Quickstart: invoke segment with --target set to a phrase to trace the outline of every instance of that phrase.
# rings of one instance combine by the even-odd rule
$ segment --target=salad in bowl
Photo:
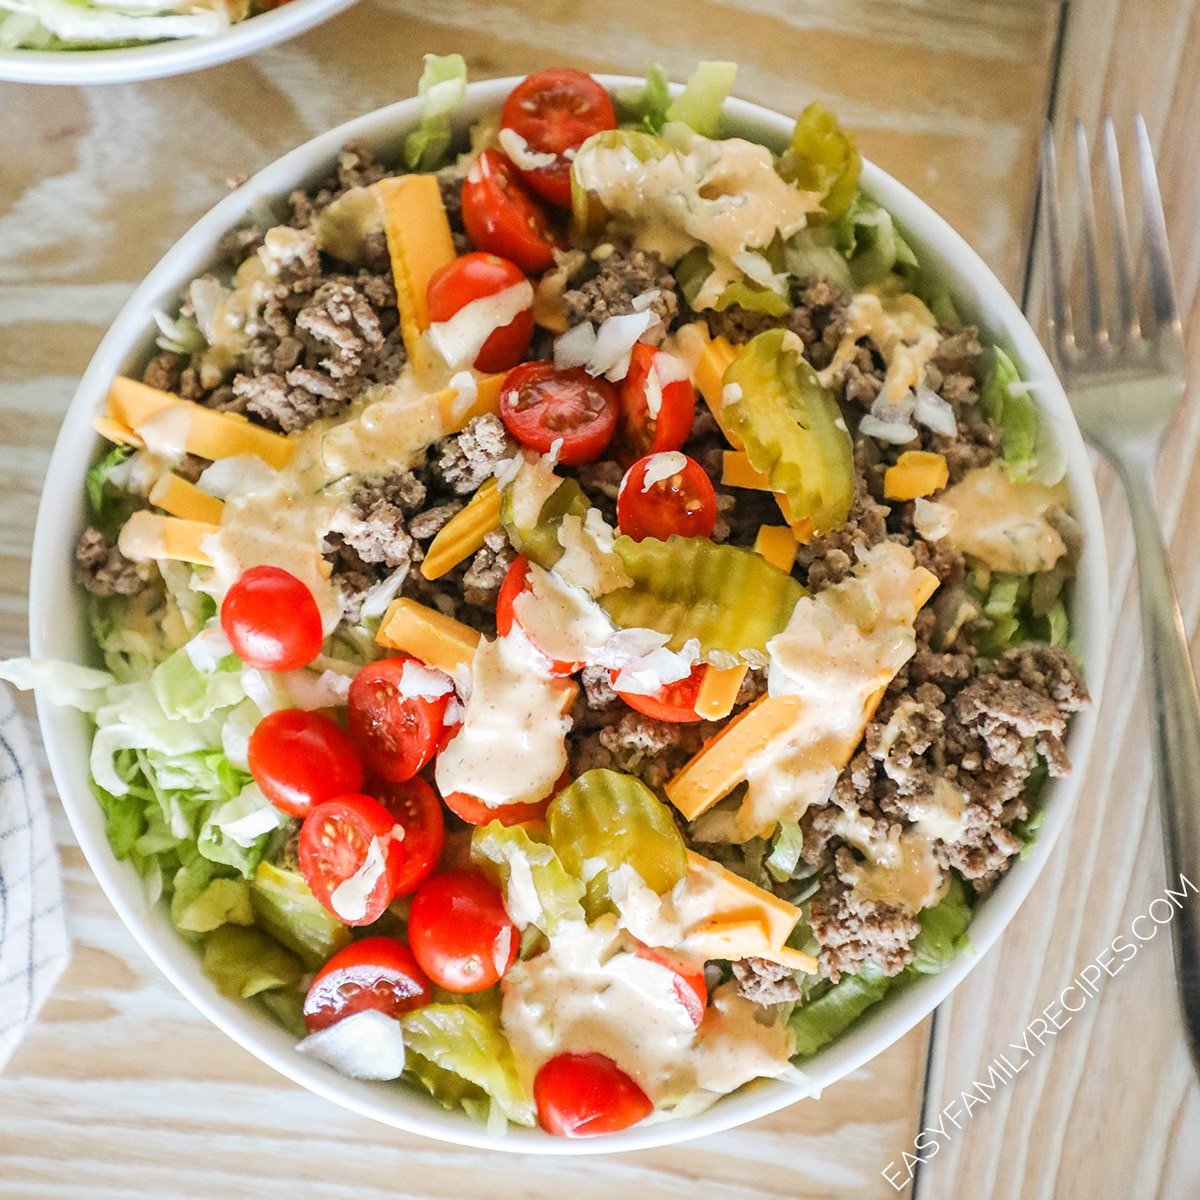
[[[420,1091],[498,1131],[518,1125],[577,1139],[695,1115],[760,1079],[812,1086],[805,1066],[868,1013],[970,955],[972,915],[1036,839],[1047,781],[1068,774],[1067,730],[1090,697],[1075,655],[1072,588],[1085,547],[1056,440],[1009,356],[967,323],[886,210],[862,190],[856,144],[818,104],[806,108],[783,147],[728,134],[722,113],[734,68],[710,62],[673,93],[655,70],[641,87],[617,90],[569,68],[531,74],[466,129],[453,120],[466,83],[461,58],[427,60],[421,123],[389,148],[347,143],[330,172],[224,234],[220,259],[158,315],[155,351],[111,383],[94,423],[106,446],[86,475],[87,519],[74,550],[98,665],[20,659],[0,673],[89,714],[91,781],[114,856],[129,862],[222,994],[271,1013],[305,1054],[354,1078]]]

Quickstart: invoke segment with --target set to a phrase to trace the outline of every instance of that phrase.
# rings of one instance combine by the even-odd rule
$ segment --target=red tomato
[[[637,956],[665,967],[674,972],[674,991],[689,1018],[697,1028],[701,1024],[707,1003],[708,991],[703,969],[690,966],[669,951],[640,944],[636,949]]]
[[[323,639],[322,619],[317,604],[307,586],[289,572],[273,566],[256,566],[245,571],[228,591],[221,606],[220,624],[235,653],[249,666],[265,670],[280,671],[299,669],[312,661],[320,651]]]
[[[564,153],[576,148],[597,131],[616,128],[616,117],[610,97],[604,88],[588,74],[570,68],[556,68],[533,73],[517,85],[506,100],[501,115],[501,127],[513,130],[525,140],[531,152],[555,154],[557,161],[550,165],[529,170],[518,168],[525,183],[545,198],[562,207],[571,206],[570,160]]]
[[[710,537],[715,527],[717,509],[715,492],[711,480],[699,463],[685,455],[683,468],[646,486],[647,468],[655,456],[650,455],[634,463],[626,473],[618,493],[617,513],[620,530],[636,541],[652,538],[666,540],[671,536]]]
[[[529,559],[523,555],[517,557],[510,565],[497,597],[496,621],[498,635],[504,636],[511,632],[514,624],[518,624],[514,610],[516,598],[529,588]],[[547,657],[553,675],[569,676],[582,669],[585,663],[560,661]]]
[[[515,962],[519,947],[519,932],[507,914],[500,890],[482,874],[467,870],[453,870],[436,875],[420,887],[413,899],[409,917],[409,942],[419,965],[436,984],[454,993],[472,993],[482,991],[496,983]]]
[[[370,924],[381,916],[394,897],[402,864],[400,847],[391,837],[396,820],[382,803],[366,795],[348,794],[312,807],[302,824],[298,843],[298,856],[300,871],[314,896],[343,922],[354,926]],[[375,841],[381,844],[385,865],[359,909],[351,897],[343,899],[336,908],[331,898],[338,887],[363,867]]]
[[[434,699],[404,694],[400,685],[405,663],[417,661],[406,656],[398,656],[370,663],[360,670],[351,684],[347,700],[349,732],[363,757],[370,775],[387,782],[398,783],[411,779],[430,761],[442,738],[445,712],[452,692]]]
[[[677,723],[695,722],[703,719],[695,712],[695,705],[705,672],[706,664],[698,664],[687,678],[666,685],[652,695],[618,691],[618,695],[633,709],[655,720]],[[619,671],[613,671],[611,675],[615,685]]]
[[[408,895],[433,874],[439,863],[445,843],[444,817],[441,803],[434,789],[419,776],[405,782],[382,787],[378,797],[403,832],[402,837],[393,830],[393,851],[399,862],[395,877],[395,895]]]
[[[353,943],[331,957],[316,975],[304,1001],[303,1012],[305,1023],[310,1032],[317,1032],[354,1013],[372,1010],[396,1017],[428,1004],[432,995],[432,986],[406,945],[390,937],[372,936]]]
[[[248,761],[250,773],[262,791],[275,806],[291,816],[304,818],[313,806],[342,794],[362,791],[364,772],[353,742],[340,726],[320,713],[288,708],[269,714],[259,722],[249,738]]]
[[[497,806],[489,806],[477,797],[461,792],[453,792],[443,797],[446,807],[466,823],[472,825],[485,825],[495,820],[506,826],[520,824],[541,819],[547,810],[551,797],[535,802],[519,802]]]
[[[620,409],[614,447],[617,457],[626,466],[649,454],[680,449],[691,433],[695,415],[695,392],[687,377],[675,379],[663,368],[664,352],[640,341],[633,348],[628,372],[620,386],[619,395]],[[648,389],[652,367],[656,367],[654,384],[650,390],[658,395],[658,416],[651,416]],[[663,383],[661,376],[668,374],[669,382]]]
[[[544,271],[553,264],[556,242],[548,227],[545,214],[538,203],[514,176],[515,168],[499,150],[489,148],[484,150],[471,167],[463,184],[461,196],[463,222],[470,240],[478,249],[494,253],[510,260],[527,272],[534,273]]]
[[[588,1137],[617,1132],[633,1125],[653,1112],[653,1104],[637,1083],[608,1057],[598,1053],[563,1053],[547,1061],[536,1074],[533,1087],[540,1126],[551,1134],[567,1137]]]
[[[535,361],[522,364],[509,373],[501,386],[500,415],[507,428],[521,444],[543,453],[549,452],[555,442],[561,442],[557,460],[564,465],[577,465],[597,459],[612,439],[617,419],[618,401],[615,389],[605,379],[592,377],[582,368],[559,370],[550,362]]]
[[[494,295],[526,280],[525,274],[514,263],[492,254],[475,252],[460,256],[436,272],[429,281],[427,292],[430,322],[447,321],[472,301]],[[533,314],[531,306],[517,315],[509,324],[495,330],[486,340],[472,365],[480,371],[488,373],[507,371],[522,360],[528,348],[533,333]]]

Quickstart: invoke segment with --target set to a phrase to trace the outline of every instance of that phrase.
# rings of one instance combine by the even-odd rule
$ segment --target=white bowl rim
[[[238,22],[211,36],[186,38],[121,47],[84,50],[42,50],[22,49],[0,50],[0,81],[58,85],[81,85],[139,81],[182,74],[244,57],[258,50],[300,34],[354,4],[358,0],[292,0],[288,4]]]
[[[152,960],[196,1007],[235,1041],[299,1085],[385,1125],[467,1146],[515,1152],[572,1155],[647,1149],[716,1133],[769,1114],[846,1076],[908,1032],[940,1003],[994,943],[1033,885],[1070,817],[1092,744],[1108,649],[1107,565],[1099,504],[1087,454],[1064,392],[1037,337],[1008,293],[969,245],[924,202],[873,164],[864,163],[863,188],[893,213],[923,260],[942,273],[965,311],[978,315],[985,337],[1002,345],[1016,360],[1064,454],[1073,511],[1087,532],[1072,595],[1072,626],[1094,704],[1073,719],[1067,745],[1076,769],[1066,779],[1049,781],[1044,823],[1027,857],[1018,861],[977,911],[970,930],[974,953],[961,953],[941,975],[925,977],[883,1000],[848,1032],[805,1064],[809,1089],[774,1081],[752,1085],[695,1117],[647,1124],[596,1140],[569,1140],[515,1127],[499,1138],[461,1113],[446,1113],[414,1089],[353,1081],[296,1052],[293,1039],[265,1015],[219,995],[200,970],[197,957],[159,911],[150,907],[133,867],[114,858],[105,836],[102,812],[80,767],[90,740],[83,717],[36,698],[39,719],[53,776],[79,844],[113,906]],[[211,261],[218,238],[264,200],[273,200],[322,176],[348,137],[378,146],[392,142],[419,117],[418,102],[409,98],[353,120],[300,146],[255,175],[201,218],[158,263],[132,295],[98,348],[67,412],[49,467],[34,535],[30,597],[30,642],[33,655],[77,660],[88,645],[70,566],[73,544],[82,523],[81,465],[90,461],[98,440],[90,427],[112,379],[151,344],[152,309],[176,300],[187,283]],[[731,129],[778,144],[789,137],[792,120],[753,103],[731,98],[724,109]],[[498,107],[518,77],[472,83],[460,116],[465,122]],[[597,75],[611,91],[641,82],[628,76]]]

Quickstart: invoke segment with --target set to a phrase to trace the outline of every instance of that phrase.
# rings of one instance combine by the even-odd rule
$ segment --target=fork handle
[[[1200,695],[1149,481],[1151,470],[1148,460],[1117,462],[1128,496],[1135,539],[1147,673],[1154,724],[1154,748],[1169,889],[1187,896],[1176,901],[1176,913],[1170,923],[1178,984],[1194,1064],[1200,1071],[1200,895],[1195,894],[1200,887]]]

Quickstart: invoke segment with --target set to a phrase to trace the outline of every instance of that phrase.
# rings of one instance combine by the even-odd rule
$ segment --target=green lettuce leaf
[[[949,885],[942,899],[919,914],[920,930],[913,943],[915,958],[906,970],[918,974],[939,974],[961,952],[969,948],[967,931],[973,915],[964,884],[957,874],[951,872]]]
[[[584,894],[584,887],[580,880],[568,873],[552,846],[537,840],[521,825],[506,826],[494,821],[484,826],[475,827],[471,840],[471,860],[498,881],[504,893],[509,913],[520,926],[534,925],[549,936],[554,934],[563,922],[583,920],[584,914],[580,902]]]
[[[835,223],[834,228],[838,246],[848,262],[856,287],[860,289],[879,282],[894,272],[907,275],[915,272],[918,265],[916,256],[896,228],[891,213],[859,192]]]
[[[994,363],[983,384],[980,404],[984,415],[1001,429],[1003,455],[1015,479],[1028,479],[1034,468],[1039,422],[1036,406],[1013,361],[1003,350],[996,348]]]
[[[127,460],[132,451],[129,447],[114,446],[105,455],[89,468],[85,476],[85,488],[90,522],[111,537],[123,523],[134,503],[128,493],[112,485],[110,477],[114,469]]]
[[[666,120],[682,122],[703,137],[716,138],[720,132],[722,107],[734,84],[737,70],[737,63],[720,61],[703,61],[698,66],[678,98],[670,104],[665,113]]]
[[[446,158],[452,139],[450,115],[463,99],[467,81],[467,70],[464,58],[459,53],[442,56],[427,53],[424,57],[424,67],[418,86],[418,94],[423,99],[422,118],[419,126],[407,136],[404,146],[405,163],[413,170],[430,171],[442,165]]]
[[[882,999],[894,982],[879,968],[867,963],[854,975],[846,975],[821,995],[796,1009],[789,1020],[795,1039],[795,1057],[808,1057],[839,1036],[870,1007]]]
[[[667,111],[671,103],[667,80],[659,64],[647,64],[645,75],[645,82],[642,87],[623,90],[617,96],[617,103],[623,123],[653,134],[660,134],[667,119]]]

